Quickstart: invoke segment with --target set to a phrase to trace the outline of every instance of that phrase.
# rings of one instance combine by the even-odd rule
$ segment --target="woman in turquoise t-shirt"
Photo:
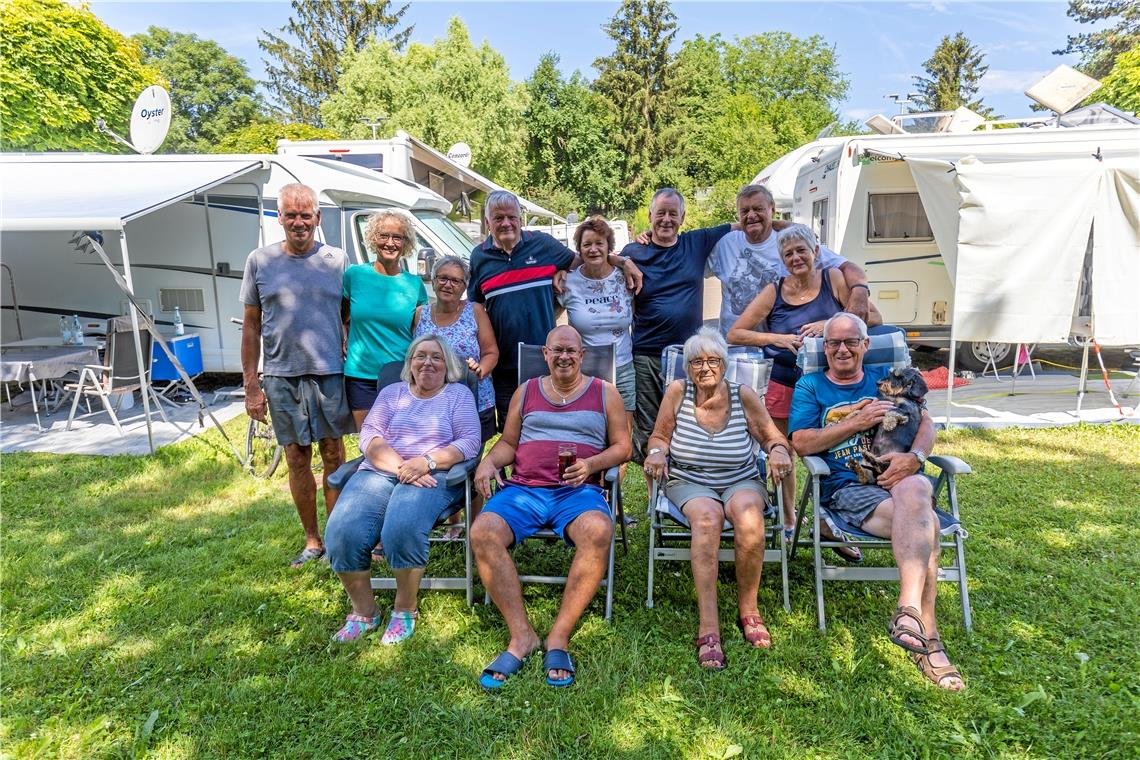
[[[412,220],[405,212],[389,209],[372,214],[363,235],[366,246],[375,256],[375,262],[355,265],[346,270],[343,277],[343,298],[348,317],[348,331],[345,367],[345,383],[349,404],[358,430],[378,394],[376,386],[379,368],[388,362],[404,360],[404,355],[412,340],[413,320],[417,307],[428,302],[428,296],[422,280],[417,275],[401,271],[399,262],[414,251],[416,239]]]

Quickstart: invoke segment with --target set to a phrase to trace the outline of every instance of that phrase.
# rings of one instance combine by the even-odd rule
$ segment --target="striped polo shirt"
[[[522,428],[510,482],[525,486],[562,486],[558,471],[558,448],[561,443],[576,443],[578,460],[596,455],[607,448],[607,421],[605,409],[604,382],[598,378],[590,378],[587,387],[575,398],[565,405],[553,403],[542,390],[540,377],[526,381],[521,407]],[[600,485],[600,473],[596,473],[586,482]]]
[[[695,415],[695,385],[686,379],[683,400],[676,417],[676,423],[669,449],[670,466],[669,476],[683,481],[709,487],[719,491],[747,479],[759,477],[756,462],[756,443],[749,432],[738,384],[729,382],[729,407],[728,420],[724,430],[711,434],[699,425]]]
[[[575,253],[547,233],[523,230],[519,242],[509,255],[495,244],[490,236],[473,248],[471,255],[471,273],[468,295],[470,301],[484,304],[500,350],[500,359],[493,375],[509,380],[517,375],[517,343],[544,344],[548,333],[555,327],[554,313],[553,276],[559,270],[568,270]]]

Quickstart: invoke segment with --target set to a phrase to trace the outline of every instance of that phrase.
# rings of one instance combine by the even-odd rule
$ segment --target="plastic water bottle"
[[[81,321],[76,313],[73,317],[73,336],[74,334],[73,343],[76,345],[84,345],[84,336]]]
[[[71,331],[65,316],[61,315],[60,317],[59,332],[62,344],[65,345],[70,345],[72,341]]]
[[[180,307],[176,306],[174,311],[173,324],[176,337],[185,335],[185,328],[180,311]]]

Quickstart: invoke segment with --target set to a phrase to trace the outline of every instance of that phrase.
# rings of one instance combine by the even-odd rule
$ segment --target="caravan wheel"
[[[1010,358],[1012,347],[1010,343],[978,341],[961,344],[956,360],[959,368],[979,373],[985,370],[991,357],[1000,370],[1004,362]]]

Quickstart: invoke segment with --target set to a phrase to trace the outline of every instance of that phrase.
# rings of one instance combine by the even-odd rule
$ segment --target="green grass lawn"
[[[544,685],[539,664],[532,661],[500,694],[485,694],[476,683],[480,671],[506,643],[506,630],[494,607],[466,608],[461,593],[424,592],[417,635],[402,647],[380,647],[376,638],[345,648],[327,642],[348,609],[344,596],[328,567],[314,563],[298,572],[286,566],[299,547],[300,531],[282,476],[267,482],[249,479],[215,446],[199,440],[162,450],[155,458],[7,455],[2,461],[2,746],[10,757],[494,757],[720,758],[733,757],[1140,757],[1140,589],[1140,426],[956,433],[943,437],[937,451],[964,457],[976,471],[961,482],[976,633],[967,639],[954,586],[943,584],[939,607],[947,649],[969,683],[966,694],[946,694],[927,683],[884,633],[896,593],[888,584],[829,584],[829,633],[816,630],[810,552],[801,552],[792,565],[792,614],[780,608],[778,572],[766,565],[760,603],[775,638],[771,651],[748,650],[733,625],[735,587],[722,574],[721,609],[729,668],[720,674],[699,671],[689,641],[695,634],[695,603],[688,568],[671,564],[662,574],[654,610],[645,609],[646,531],[634,529],[629,554],[618,556],[614,622],[603,622],[600,598],[587,613],[571,645],[580,669],[577,686],[558,692]],[[526,599],[540,634],[549,625],[558,603],[558,588],[528,586]],[[645,488],[633,467],[626,494],[630,513],[644,511]],[[558,568],[566,555],[557,547],[538,550],[537,563]],[[446,546],[432,560],[448,570],[460,567]],[[380,594],[381,608],[390,609],[391,592]]]

